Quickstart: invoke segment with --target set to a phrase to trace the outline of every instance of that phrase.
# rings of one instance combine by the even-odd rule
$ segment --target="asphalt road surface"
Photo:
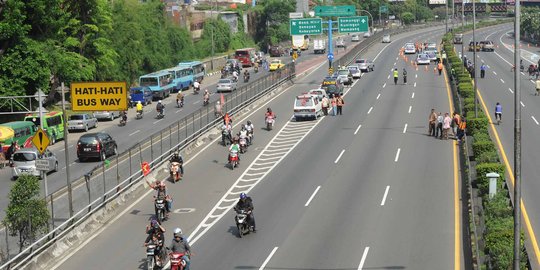
[[[397,54],[405,41],[440,41],[441,29],[434,31],[426,30],[393,36],[393,43],[376,45],[363,56],[376,60],[375,71],[366,74],[346,91],[344,115],[323,117],[315,121],[296,122],[292,117],[293,96],[318,86],[326,72],[323,62],[308,75],[295,81],[295,85],[277,95],[260,109],[247,116],[256,126],[254,143],[242,158],[240,169],[232,171],[226,165],[227,150],[216,141],[186,164],[186,169],[196,176],[177,185],[169,185],[169,191],[175,200],[170,220],[165,222],[167,244],[175,227],[181,227],[193,246],[192,269],[462,269],[460,214],[458,200],[456,148],[453,140],[441,140],[427,136],[427,118],[431,107],[444,113],[451,110],[445,78],[434,74],[432,68],[416,70]],[[152,199],[149,192],[65,258],[54,268],[61,269],[87,268],[94,269],[143,269],[145,260],[144,228],[153,213]],[[254,199],[258,232],[239,239],[234,222],[234,212],[228,211],[242,190],[249,193]],[[279,116],[272,132],[261,129],[265,107],[271,107]],[[392,67],[408,69],[408,84],[393,85],[391,74]]]
[[[492,121],[495,121],[494,110],[497,102],[501,103],[503,110],[502,124],[493,126],[497,132],[496,143],[502,146],[507,169],[511,173],[510,180],[512,184],[512,193],[513,197],[514,139],[514,74],[511,70],[514,60],[513,43],[513,24],[506,24],[483,29],[476,34],[478,40],[492,40],[496,45],[495,52],[477,52],[477,60],[478,72],[477,76],[478,88],[481,95],[480,106],[486,106]],[[522,227],[527,236],[528,244],[528,252],[534,269],[540,269],[540,252],[538,246],[538,231],[540,227],[540,197],[536,194],[540,188],[540,184],[537,180],[540,173],[538,162],[540,158],[540,147],[537,143],[540,132],[540,96],[534,96],[535,85],[527,73],[527,69],[530,64],[537,64],[540,57],[540,50],[536,45],[521,41],[521,55],[526,70],[520,74],[521,94],[522,151],[521,166],[523,213],[524,217]],[[480,78],[480,66],[483,62],[487,65],[486,78]],[[465,51],[472,35],[468,34],[464,37]],[[467,58],[472,59],[472,52],[466,52]],[[461,46],[456,45],[457,51],[461,50]]]

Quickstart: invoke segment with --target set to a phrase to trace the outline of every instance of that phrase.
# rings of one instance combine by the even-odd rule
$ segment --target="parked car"
[[[353,78],[351,73],[348,68],[347,70],[346,68],[344,69],[339,69],[336,73],[337,76],[340,81],[341,82],[345,85],[351,85],[353,82]]]
[[[324,79],[322,83],[320,88],[324,89],[328,95],[329,97],[341,94],[343,93],[344,87],[343,85],[337,77],[333,76],[329,76]]]
[[[484,41],[480,41],[480,47],[482,51],[494,51],[494,47],[495,47],[492,41],[486,40]]]
[[[270,62],[269,70],[271,71],[275,71],[284,67],[284,65],[282,61],[278,59],[275,59]]]
[[[149,87],[145,86],[146,87],[133,87],[130,89],[131,105],[132,107],[136,105],[139,101],[145,106],[152,103],[153,95],[152,91]]]
[[[322,108],[322,104],[318,99],[317,95],[304,94],[296,97],[294,104],[294,116],[296,120],[305,119],[311,119],[316,120],[318,116],[323,116]]]
[[[227,92],[231,92],[236,90],[237,88],[237,83],[233,81],[233,80],[229,78],[224,78],[226,79],[220,79],[217,84],[217,92],[220,93],[225,91]]]
[[[390,43],[391,41],[390,34],[385,34],[384,36],[383,34],[382,43]]]
[[[416,48],[414,43],[407,43],[406,45],[405,43],[404,49],[404,53],[407,54],[415,54],[416,52]]]
[[[271,46],[269,50],[269,55],[272,57],[280,57],[284,55],[285,53],[284,49],[279,46]]]
[[[112,121],[116,118],[119,117],[120,113],[117,111],[97,111],[99,112],[94,112],[93,115],[96,119],[101,120],[108,120]]]
[[[97,133],[90,133],[82,135],[79,139],[77,143],[77,156],[80,162],[85,161],[90,158],[97,158],[103,162],[109,156],[118,154],[116,141],[108,134],[101,132]]]
[[[351,72],[353,79],[360,79],[361,77],[361,71],[359,66],[357,65],[350,65],[346,68]]]
[[[357,59],[355,62],[359,67],[362,72],[366,72],[373,71],[374,69],[374,64],[371,60],[363,59]]]
[[[13,179],[17,179],[21,174],[28,174],[36,176],[41,176],[40,171],[36,167],[36,159],[42,159],[47,160],[49,165],[46,173],[52,172],[56,172],[58,169],[58,161],[56,155],[49,150],[45,150],[42,156],[36,148],[23,148],[18,150],[13,154],[11,158],[12,164],[12,175]]]
[[[75,130],[83,130],[87,132],[90,128],[96,128],[98,124],[97,125],[98,121],[94,116],[87,113],[84,113],[80,114],[76,114],[70,115],[69,119],[67,123],[69,133]]]

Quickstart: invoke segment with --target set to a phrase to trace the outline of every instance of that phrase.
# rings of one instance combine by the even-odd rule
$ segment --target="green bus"
[[[64,139],[64,118],[62,112],[55,111],[51,111],[43,114],[44,119],[43,124],[45,125],[41,128],[47,133],[51,145],[56,143],[57,139]],[[40,122],[39,113],[27,115],[24,119],[24,121],[28,121],[33,122],[36,126],[40,127]]]
[[[3,136],[0,136],[0,142],[3,148],[5,153],[12,142],[16,141],[20,147],[31,147],[32,143],[31,141],[33,137],[37,130],[37,128],[34,123],[26,121],[15,121],[11,122],[0,124],[0,129]]]

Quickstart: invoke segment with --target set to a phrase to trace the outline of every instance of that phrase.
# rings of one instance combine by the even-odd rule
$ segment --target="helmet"
[[[182,234],[182,230],[181,229],[177,227],[176,229],[175,227],[174,234]]]
[[[247,122],[247,125],[251,125],[251,121],[249,119]]]
[[[138,104],[142,104],[141,101],[138,101]]]
[[[241,130],[246,130],[246,126],[244,125],[242,125],[241,128]]]
[[[215,102],[217,103],[215,104],[218,104],[219,106],[220,102],[219,100]]]
[[[240,195],[240,199],[243,199],[247,198],[247,197],[246,193],[242,192]]]
[[[158,221],[156,219],[152,219],[151,221],[151,225],[154,226],[158,225]]]
[[[272,112],[271,108],[269,106],[267,109],[267,112]]]
[[[160,101],[159,99],[158,103],[162,103],[161,99]]]

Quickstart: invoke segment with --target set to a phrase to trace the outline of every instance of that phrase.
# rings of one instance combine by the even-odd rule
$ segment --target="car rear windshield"
[[[366,63],[366,60],[364,59],[360,59],[355,61],[357,62],[355,63]]]
[[[349,70],[339,70],[338,73],[340,75],[348,75],[349,74]]]
[[[97,138],[88,136],[82,136],[81,138],[80,136],[79,142],[85,144],[96,144],[98,143]]]
[[[19,153],[15,153],[13,156],[13,160],[15,161],[24,162],[29,161],[33,161],[36,159],[36,155],[32,153],[26,153],[23,152]]]
[[[82,115],[71,115],[70,118],[70,120],[84,120],[84,116]]]
[[[326,90],[326,92],[332,92],[330,93],[338,91],[337,85],[333,84],[328,84],[330,85],[324,85],[322,88]]]
[[[358,67],[354,66],[352,66],[347,68],[351,71],[357,71],[358,69]]]
[[[295,103],[295,107],[296,106],[300,107],[313,106],[313,100],[310,98],[304,97],[306,98],[297,98]]]
[[[230,80],[226,79],[220,79],[218,82],[218,84],[229,84],[230,82]]]

